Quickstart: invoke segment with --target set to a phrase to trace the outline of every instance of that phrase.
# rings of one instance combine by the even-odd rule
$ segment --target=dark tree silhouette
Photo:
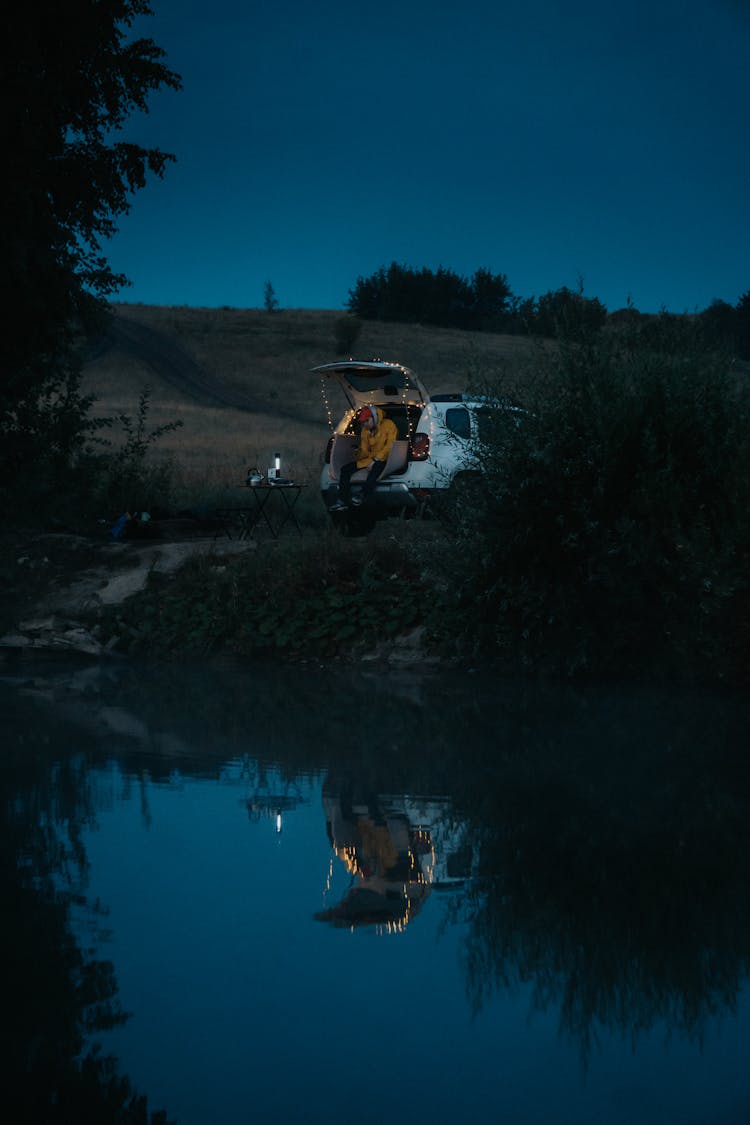
[[[435,271],[424,267],[419,270],[393,262],[386,270],[383,266],[368,278],[359,277],[350,293],[347,307],[351,313],[364,319],[430,324],[468,329],[487,329],[502,330],[509,311],[509,302],[512,295],[505,275],[495,275],[481,267],[469,280],[442,266]]]
[[[738,354],[740,358],[750,360],[750,289],[740,297],[735,310],[735,328]]]
[[[79,395],[76,332],[105,306],[105,298],[126,283],[126,278],[113,272],[102,252],[102,242],[115,232],[117,218],[129,210],[132,193],[144,186],[149,172],[161,177],[172,154],[114,138],[132,113],[147,110],[149,96],[163,86],[180,89],[180,78],[164,65],[164,53],[152,40],[128,35],[135,18],[152,13],[146,0],[34,0],[14,10],[13,33],[3,36],[2,69],[4,86],[3,147],[8,163],[2,186],[3,221],[1,241],[4,281],[3,306],[8,328],[3,334],[0,358],[0,483],[43,455],[65,459],[81,440],[89,403]]]

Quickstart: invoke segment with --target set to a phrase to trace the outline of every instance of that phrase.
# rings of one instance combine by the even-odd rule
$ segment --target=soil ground
[[[94,623],[97,612],[102,606],[117,604],[144,587],[149,571],[172,573],[191,555],[200,551],[228,554],[252,549],[253,543],[218,536],[216,528],[202,528],[189,520],[162,521],[151,530],[148,538],[113,541],[110,529],[104,528],[97,534],[77,534],[66,530],[46,531],[17,529],[0,532],[0,646],[9,649],[24,647],[33,639],[36,646],[43,640],[49,645],[61,635]]]

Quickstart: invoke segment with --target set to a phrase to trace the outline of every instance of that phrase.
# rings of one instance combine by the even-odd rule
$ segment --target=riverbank
[[[451,577],[451,554],[457,548],[438,523],[388,522],[363,541],[345,540],[328,528],[278,540],[236,540],[191,520],[155,521],[148,538],[113,541],[111,529],[101,526],[94,531],[5,529],[0,535],[0,667],[32,667],[45,660],[102,661],[143,658],[169,662],[184,659],[238,666],[260,659],[301,667],[360,666],[365,669],[495,668],[501,674],[597,681],[614,677],[640,682],[713,684],[733,689],[744,685],[743,670],[717,636],[711,664],[696,651],[691,661],[687,640],[655,658],[648,633],[643,634],[642,660],[626,667],[604,662],[567,676],[560,655],[550,652],[548,661],[531,666],[497,636],[494,645],[466,628],[471,609]]]
[[[395,537],[386,537],[374,553],[379,562],[367,578],[362,600],[368,602],[370,617],[358,600],[351,578],[362,571],[364,547],[332,541],[327,533],[312,533],[302,541],[238,540],[189,519],[154,521],[149,538],[114,541],[108,527],[88,535],[65,530],[6,529],[0,536],[0,661],[6,663],[56,656],[80,659],[110,659],[136,653],[172,657],[188,652],[218,659],[272,653],[276,659],[300,660],[336,658],[395,666],[438,663],[441,657],[425,648],[425,628],[416,602],[406,611],[399,596],[378,594],[375,572],[389,569],[388,579],[395,578]],[[310,601],[310,585],[321,585],[322,575],[303,575],[300,557],[336,560],[337,573],[317,604]],[[260,567],[274,572],[285,591],[272,598],[249,573],[258,551],[268,559]],[[229,636],[227,617],[237,624],[255,617],[256,638]],[[239,589],[249,594],[243,615],[237,616],[236,603]],[[419,575],[413,571],[403,577],[411,589]],[[320,619],[311,627],[310,612]]]
[[[23,656],[66,654],[81,657],[104,657],[115,654],[118,645],[109,637],[101,639],[101,615],[107,608],[117,606],[144,590],[151,574],[173,575],[194,555],[210,553],[222,558],[250,549],[250,545],[225,538],[220,540],[181,519],[153,527],[153,539],[114,541],[109,528],[101,527],[98,532],[85,534],[69,530],[7,529],[0,533],[0,659],[6,661]]]

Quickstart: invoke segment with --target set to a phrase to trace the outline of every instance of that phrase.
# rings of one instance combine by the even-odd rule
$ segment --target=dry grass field
[[[121,304],[114,306],[116,327],[147,334],[149,344],[161,344],[186,358],[202,376],[201,390],[191,386],[173,369],[168,371],[157,353],[115,332],[110,346],[102,348],[84,369],[84,391],[97,397],[94,415],[135,414],[140,394],[148,386],[150,395],[149,428],[180,418],[184,427],[160,440],[158,450],[173,457],[187,492],[234,486],[243,481],[248,466],[267,467],[275,451],[281,454],[284,474],[309,483],[317,477],[322,452],[330,430],[329,409],[335,423],[345,405],[336,386],[330,387],[328,406],[318,378],[309,374],[311,367],[337,360],[334,326],[344,313],[334,310],[205,309]],[[527,364],[531,346],[522,338],[412,325],[365,322],[354,350],[355,358],[395,360],[412,368],[432,393],[462,390],[475,378]],[[226,404],[233,396],[248,403],[243,407]]]

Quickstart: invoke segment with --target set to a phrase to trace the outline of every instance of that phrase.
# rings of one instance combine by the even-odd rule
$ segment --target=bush
[[[504,274],[493,275],[488,269],[479,268],[469,280],[441,266],[436,271],[423,267],[419,270],[393,262],[386,270],[383,266],[368,278],[359,277],[349,295],[348,306],[350,312],[365,319],[430,324],[467,329],[501,330],[507,319],[512,294]]]
[[[123,441],[118,447],[96,453],[89,449],[76,466],[78,482],[78,504],[92,509],[100,516],[113,518],[126,511],[169,510],[174,499],[175,467],[170,458],[155,458],[154,448],[159,439],[184,425],[180,419],[149,429],[150,390],[147,386],[140,394],[135,419],[125,414],[104,420],[105,426],[111,429],[119,425],[122,429]]]
[[[420,622],[424,608],[423,586],[418,569],[398,545],[388,542],[365,544],[342,539],[334,531],[310,541],[283,541],[229,560],[208,556],[195,557],[172,580],[153,578],[147,590],[103,617],[102,636],[118,638],[122,650],[173,655],[189,652],[225,651],[245,656],[274,652],[287,657],[343,655],[364,645],[369,652]]]
[[[722,357],[702,349],[700,327],[668,316],[612,334],[576,331],[557,350],[540,355],[537,378],[520,391],[525,415],[498,412],[478,454],[487,474],[481,502],[456,514],[457,535],[471,538],[478,548],[462,554],[462,633],[481,648],[536,667],[567,671],[716,670],[728,677],[746,669],[750,646],[748,570],[750,493],[749,397],[746,381],[738,381]],[[491,394],[507,399],[518,387],[489,387]]]
[[[362,322],[357,316],[346,315],[337,319],[334,325],[334,333],[337,355],[351,355],[353,346],[361,334]]]

